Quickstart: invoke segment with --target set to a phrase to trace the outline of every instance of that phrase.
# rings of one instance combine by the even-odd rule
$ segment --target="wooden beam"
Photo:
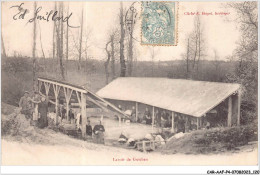
[[[240,117],[241,113],[241,108],[240,110],[241,106],[241,90],[239,90],[237,94],[238,98],[238,109],[237,120],[237,124],[239,127],[240,123],[240,119],[241,115]]]
[[[50,83],[44,82],[45,92],[46,90],[46,96],[48,97],[50,87]]]
[[[173,133],[175,128],[174,127],[174,112],[172,110],[172,126],[171,130]]]
[[[124,116],[127,116],[124,112],[118,109],[117,107],[105,100],[94,93],[91,92],[85,89],[83,88],[85,87],[75,87],[72,85],[67,84],[64,82],[65,83],[55,81],[42,78],[38,78],[39,81],[45,82],[49,83],[53,85],[54,90],[58,88],[56,88],[54,87],[59,87],[59,88],[62,87],[68,88],[72,90],[76,90],[74,91],[87,94],[88,93],[96,98],[108,106],[112,108],[116,111]]]
[[[123,116],[127,116],[125,113],[112,104],[102,98],[95,94],[89,91],[88,92],[88,93],[96,98],[105,104],[107,105],[105,106],[110,106],[112,108],[116,111],[123,115]]]
[[[153,132],[154,124],[154,105],[152,108],[152,130]]]
[[[53,84],[52,83],[53,87],[55,96],[59,97],[58,96],[60,90],[60,86]]]
[[[119,116],[119,126],[121,126],[121,116]]]
[[[86,103],[86,94],[85,94],[81,92],[81,107],[82,123],[82,133],[83,139],[86,135],[86,128],[87,118]]]
[[[147,142],[143,141],[143,152],[146,153],[147,152],[146,149],[146,143]]]
[[[197,116],[197,131],[199,128],[199,118]]]
[[[39,86],[38,92],[40,92],[42,84],[42,83],[39,79],[38,83],[39,82],[38,84]]]
[[[231,127],[232,123],[231,124],[232,120],[232,97],[231,95],[228,99],[228,112],[227,123],[228,127]]]
[[[136,123],[138,120],[138,102],[136,102]]]
[[[52,81],[39,78],[37,79],[43,82],[45,82],[58,86],[60,86],[72,89],[73,90],[80,92],[87,93],[87,91],[79,88],[75,87],[65,84],[64,84],[57,82]]]
[[[59,106],[58,96],[60,88],[61,87],[54,84],[52,84],[53,86],[55,98],[55,106],[56,120],[56,126],[58,123],[58,117],[59,109],[58,104]]]
[[[81,104],[81,97],[79,96],[79,92],[77,91],[75,91],[77,96],[78,102],[79,103]]]
[[[55,95],[55,107],[56,121],[56,126],[58,123],[58,118],[59,114],[58,116],[59,112],[59,106],[58,108],[59,105],[58,96]]]
[[[95,100],[90,97],[89,96],[88,101],[89,101],[93,103],[99,107],[103,109],[107,109],[107,107],[104,103],[99,101],[98,103],[98,100]]]
[[[72,90],[68,88],[63,87],[64,91],[65,98],[66,102],[66,117],[68,121],[69,119],[69,104],[73,90]]]

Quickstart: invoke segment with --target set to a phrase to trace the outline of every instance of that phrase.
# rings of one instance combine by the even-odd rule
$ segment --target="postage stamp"
[[[141,44],[144,45],[154,45],[161,46],[159,45],[170,46],[176,46],[177,42],[178,36],[177,37],[178,31],[177,25],[178,19],[178,2],[149,2],[145,1],[147,2],[142,2],[142,11],[141,18],[142,16],[141,35]]]

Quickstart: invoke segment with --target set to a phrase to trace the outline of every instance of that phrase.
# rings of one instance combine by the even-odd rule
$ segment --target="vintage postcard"
[[[257,113],[258,99],[257,93],[258,79],[258,5],[256,1],[222,2],[177,2],[173,1],[101,2],[79,2],[5,1],[2,2],[1,37],[1,94],[1,127],[2,165],[168,165],[258,165],[258,117]],[[255,174],[260,172],[250,172]]]

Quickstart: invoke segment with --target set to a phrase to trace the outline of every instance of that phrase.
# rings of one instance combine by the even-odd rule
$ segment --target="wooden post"
[[[231,126],[232,122],[231,124],[232,120],[231,122],[232,116],[232,98],[231,95],[228,99],[228,112],[227,123],[228,127],[232,127]]]
[[[238,95],[238,109],[237,120],[237,124],[239,127],[240,123],[240,119],[241,115],[240,117],[241,113],[240,109],[241,105],[241,90],[238,90],[237,97]]]
[[[38,84],[39,88],[38,86],[38,92],[40,92],[42,84],[43,83],[39,80],[38,79]]]
[[[77,91],[75,91],[77,96],[77,99],[80,106],[81,104],[81,97],[79,96],[79,92]]]
[[[49,97],[48,93],[49,95],[50,83],[44,82],[44,85],[46,93],[46,98],[48,101]]]
[[[199,128],[199,118],[197,116],[197,131]]]
[[[81,92],[81,107],[82,123],[82,134],[83,138],[85,137],[86,133],[86,128],[87,118],[86,103],[86,94],[85,94]]]
[[[146,153],[146,144],[144,140],[143,143],[143,152]]]
[[[154,105],[152,108],[152,132],[154,128]]]
[[[136,123],[138,119],[138,102],[136,102]]]
[[[68,88],[63,87],[64,91],[65,98],[66,102],[66,117],[68,121],[69,119],[69,103],[73,90],[72,90]]]
[[[59,110],[58,112],[59,107],[58,109],[59,102],[58,101],[58,96],[60,88],[60,86],[53,84],[53,86],[55,97],[55,105],[56,119],[56,126],[58,123],[58,116]]]
[[[56,97],[59,97],[55,95],[55,109],[56,119],[55,124],[58,125],[58,117],[59,111],[58,104],[59,106],[58,98]]]
[[[39,115],[39,112],[38,103],[34,103],[33,107],[34,105],[34,114],[32,115],[36,115],[38,119]],[[38,89],[37,90],[40,95],[40,89],[42,85],[42,83],[39,79],[37,82],[38,82]]]
[[[174,112],[172,110],[172,126],[171,130],[173,133],[175,128],[174,127]]]
[[[119,115],[119,126],[121,126],[121,117]]]

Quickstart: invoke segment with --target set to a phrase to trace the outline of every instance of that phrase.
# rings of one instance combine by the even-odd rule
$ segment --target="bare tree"
[[[113,80],[115,77],[115,37],[116,33],[114,32],[113,32],[110,37],[111,43],[111,64],[112,78]]]
[[[204,47],[204,41],[202,37],[202,32],[201,21],[199,17],[195,20],[197,20],[196,23],[197,21],[197,26],[196,30],[197,28],[198,42],[198,52],[197,67],[197,76],[199,72],[199,66],[201,58],[202,53],[203,55]]]
[[[56,48],[57,62],[59,66],[60,74],[62,79],[65,80],[64,68],[63,61],[63,33],[64,31],[63,26],[63,22],[61,21],[56,21],[55,25],[57,26],[55,26],[56,32]],[[60,2],[59,5],[59,16],[63,15],[63,2]],[[55,7],[56,9],[56,4]]]
[[[108,66],[110,61],[111,55],[110,51],[108,49],[109,44],[111,43],[111,38],[106,44],[106,48],[105,48],[107,55],[107,59],[104,64],[105,68],[106,78],[106,84],[108,84],[109,74]]]
[[[249,62],[247,61],[253,62],[257,61],[258,41],[258,17],[257,10],[258,10],[257,6],[257,2],[251,1],[253,2],[231,2],[226,5],[236,10],[237,17],[235,20],[240,26],[240,30],[242,33],[240,40],[240,42],[238,42],[238,47],[235,52],[234,55],[239,61],[240,62],[240,66],[242,66],[243,62]]]
[[[108,84],[109,75],[109,71],[108,66],[110,62],[111,59],[111,69],[112,79],[116,78],[115,77],[115,53],[116,55],[115,43],[117,36],[117,30],[113,30],[110,35],[109,38],[108,43],[107,41],[105,49],[107,54],[107,59],[105,63],[104,62],[105,67],[106,77],[106,84]],[[109,49],[109,44],[110,46],[111,49]]]
[[[218,54],[216,50],[214,48],[214,59],[213,63],[215,67],[215,77],[218,82],[219,79],[219,72],[220,62]]]
[[[38,20],[39,31],[40,35],[40,39],[41,49],[44,61],[44,69],[46,72],[46,62],[45,53],[44,53],[42,41],[41,30],[40,22]]]
[[[56,30],[56,23],[54,20],[53,25],[53,49],[52,47],[53,51],[53,58],[55,61],[55,53],[56,55],[55,50],[55,46],[56,48],[55,42],[56,38],[55,40],[56,34],[55,36]],[[54,10],[56,13],[57,7],[57,6],[56,2],[54,2],[55,5]],[[55,69],[55,64],[53,64],[53,72]]]
[[[185,55],[186,65],[186,78],[188,79],[190,75],[189,68],[189,64],[190,50],[190,41],[189,40],[191,39],[188,38],[187,46],[186,57]]]
[[[235,51],[232,56],[235,60],[239,61],[239,63],[234,74],[227,75],[228,82],[236,82],[242,84],[243,94],[242,100],[243,105],[249,105],[254,106],[255,111],[257,108],[257,96],[258,92],[257,88],[258,84],[258,63],[257,65],[258,57],[258,3],[255,1],[248,1],[246,2],[231,2],[227,4],[227,7],[235,10],[236,16],[235,23],[236,21],[240,28],[241,36],[240,41],[238,41],[238,45]]]
[[[84,48],[83,53],[85,53],[85,72],[87,72],[87,62],[89,55],[88,56],[88,51],[91,46],[89,41],[90,37],[92,31],[88,28],[88,29],[85,33],[85,38],[84,36],[85,43],[84,41],[85,47],[84,46],[85,50]]]
[[[80,35],[79,42],[79,55],[78,66],[78,70],[81,70],[81,64],[82,50],[82,42],[83,28],[83,11],[84,11],[82,7],[81,23]]]
[[[91,29],[90,31],[88,27],[88,30],[86,32],[82,31],[82,40],[81,42],[77,42],[80,40],[80,35],[77,39],[74,35],[74,33],[69,30],[71,38],[72,38],[71,41],[73,46],[70,50],[70,52],[74,57],[74,59],[77,59],[77,66],[78,70],[81,70],[83,64],[82,63],[85,55],[85,67],[84,71],[87,72],[87,59],[89,58],[88,51],[91,46],[90,39],[91,33]],[[81,57],[80,62],[81,62],[79,65],[79,56]],[[81,50],[80,48],[81,46]]]
[[[60,51],[60,22],[58,21],[56,21],[55,25],[56,25],[55,29],[56,27],[56,51],[57,65],[59,65]],[[57,7],[57,2],[55,2],[55,9],[59,7]],[[58,71],[58,67],[56,67],[55,71]],[[59,10],[59,14],[60,16],[60,12]]]
[[[67,73],[68,68],[68,64],[69,50],[69,27],[67,24],[66,33],[66,75]],[[68,3],[67,12],[67,17],[69,14],[69,1]]]
[[[205,41],[203,37],[203,31],[200,17],[198,16],[197,15],[194,19],[194,29],[192,32],[188,37],[187,51],[185,59],[186,60],[187,72],[187,78],[194,79],[194,78],[198,78],[199,68],[200,61],[203,55],[204,57],[205,55]]]
[[[121,68],[120,75],[121,77],[125,77],[126,75],[126,66],[124,54],[124,43],[125,33],[124,24],[123,17],[124,19],[123,8],[123,4],[124,3],[120,2],[120,30],[121,34],[120,41],[120,62]]]
[[[154,76],[154,60],[156,53],[155,54],[155,49],[156,48],[152,47],[150,49],[151,60],[152,64],[152,76]]]
[[[135,25],[134,18],[134,11],[132,10],[130,10],[131,14],[129,15],[131,16],[129,21],[130,23],[129,27],[128,25],[129,30],[128,31],[129,33],[128,38],[129,36],[128,49],[128,75],[130,76],[132,75],[133,65],[133,39],[134,23]]]
[[[60,64],[60,68],[62,79],[65,80],[64,70],[63,59],[63,29],[64,31],[63,27],[63,23],[64,22],[60,21],[60,27],[61,25],[60,30],[60,50],[59,54]],[[60,6],[60,12],[63,16],[63,2],[59,2],[61,3]]]
[[[36,52],[36,20],[34,20],[33,27],[33,47],[32,51],[33,63],[33,85],[34,85],[33,87],[35,88],[33,88],[36,92],[37,90],[37,67]],[[35,3],[34,1],[34,11],[36,11],[37,5],[36,1]]]

